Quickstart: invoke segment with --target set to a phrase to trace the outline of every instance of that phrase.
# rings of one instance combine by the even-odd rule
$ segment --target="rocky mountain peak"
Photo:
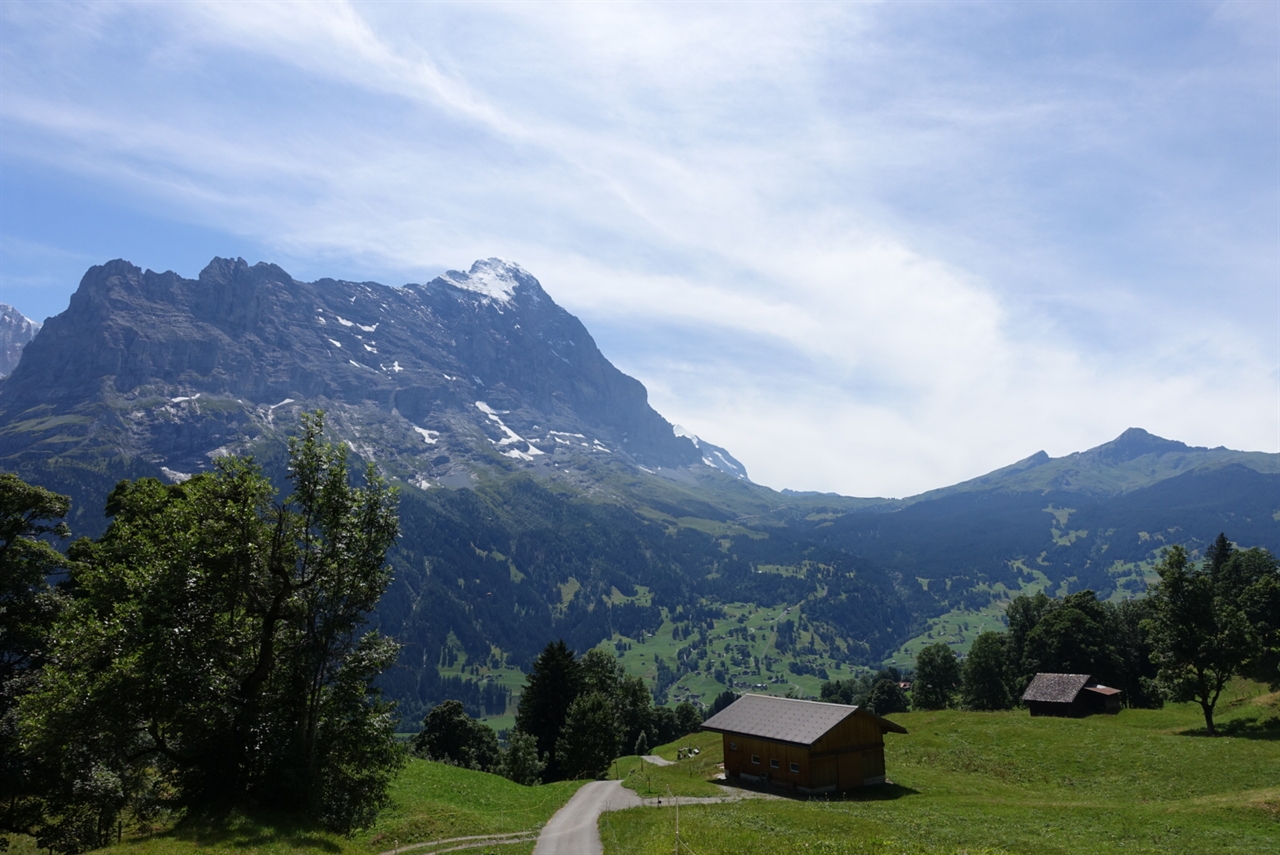
[[[1166,454],[1174,452],[1185,452],[1197,450],[1207,450],[1193,448],[1179,441],[1169,440],[1152,434],[1142,428],[1130,427],[1114,440],[1082,453],[1096,457],[1103,462],[1114,463],[1130,461],[1149,454]]]
[[[41,324],[30,319],[8,304],[0,303],[0,378],[9,375],[18,364],[23,350],[41,328]]]
[[[219,455],[251,451],[304,409],[325,409],[335,432],[360,456],[386,466],[388,474],[421,487],[467,484],[484,467],[538,469],[557,478],[607,460],[649,469],[708,466],[745,478],[745,470],[723,449],[680,436],[648,403],[645,387],[610,364],[580,321],[555,303],[531,274],[515,264],[491,257],[422,285],[397,287],[328,279],[301,283],[276,265],[215,257],[195,279],[147,270],[120,259],[89,269],[65,312],[51,319],[31,343],[21,366],[0,385],[0,422],[27,426],[0,435],[0,460],[33,453],[144,460],[178,476],[208,468]]]

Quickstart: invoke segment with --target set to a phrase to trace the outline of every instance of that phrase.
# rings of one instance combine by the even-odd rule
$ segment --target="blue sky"
[[[494,255],[520,263],[591,330],[607,357],[644,382],[658,411],[738,455],[755,480],[775,487],[903,496],[977,475],[1043,449],[1056,456],[1108,441],[1130,425],[1199,445],[1280,452],[1280,3],[910,3],[788,4],[27,3],[0,4],[0,299],[39,319],[62,311],[86,267],[115,257],[193,277],[215,254],[276,262],[304,281],[325,276],[405,284]]]

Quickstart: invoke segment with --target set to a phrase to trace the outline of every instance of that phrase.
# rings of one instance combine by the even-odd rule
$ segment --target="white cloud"
[[[1243,36],[1232,11],[1170,14],[1157,46],[1124,7],[1090,7],[1084,24],[1070,6],[922,8],[909,4],[323,4],[219,3],[80,5],[59,14],[7,3],[0,104],[5,159],[70,172],[98,186],[274,249],[295,276],[330,275],[332,263],[387,282],[393,273],[419,279],[496,254],[520,262],[596,332],[605,352],[645,381],[660,412],[733,451],[759,480],[778,486],[903,495],[971,476],[1044,447],[1055,455],[1098,443],[1135,424],[1186,441],[1280,451],[1280,406],[1273,322],[1280,309],[1276,239],[1277,149],[1266,121],[1278,88],[1256,72],[1275,65],[1276,42]],[[57,27],[67,16],[82,22],[69,36]]]

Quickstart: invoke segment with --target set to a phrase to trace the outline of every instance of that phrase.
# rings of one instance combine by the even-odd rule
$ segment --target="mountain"
[[[0,378],[9,375],[19,362],[22,350],[41,328],[41,324],[26,317],[8,304],[0,303]]]
[[[282,490],[287,490],[287,442],[304,410],[325,409],[329,434],[400,487],[401,538],[388,558],[396,573],[373,619],[406,646],[384,686],[412,722],[434,701],[459,696],[474,711],[503,709],[499,681],[511,685],[548,641],[561,637],[579,651],[607,642],[665,692],[708,700],[728,685],[797,687],[812,693],[827,668],[876,665],[945,616],[994,609],[1019,590],[1094,590],[1106,598],[1140,595],[1161,547],[1176,541],[1200,550],[1223,530],[1239,543],[1280,550],[1280,455],[1195,448],[1133,429],[1100,447],[1054,459],[1042,452],[971,481],[901,500],[773,490],[754,484],[730,452],[669,423],[649,406],[644,386],[609,363],[584,327],[519,266],[491,258],[423,284],[396,287],[334,280],[299,282],[274,265],[215,258],[195,280],[115,261],[89,269],[66,310],[41,327],[0,389],[0,467],[73,498],[70,522],[77,536],[102,532],[105,496],[121,478],[154,477],[178,483],[228,454],[251,454]]]
[[[1010,465],[974,479],[911,497],[910,502],[932,500],[957,494],[998,490],[1017,492],[1067,492],[1099,499],[1146,488],[1162,481],[1194,471],[1205,472],[1236,466],[1271,474],[1280,474],[1280,455],[1215,448],[1194,447],[1153,435],[1140,428],[1129,428],[1116,439],[1091,449],[1052,459],[1043,451]]]
[[[114,261],[88,270],[66,311],[52,319],[28,347],[28,355],[0,389],[0,461],[18,470],[32,461],[56,460],[74,484],[76,466],[89,476],[108,468],[181,480],[228,453],[245,453],[270,440],[304,408],[325,408],[336,431],[359,456],[377,460],[390,476],[423,489],[472,485],[483,471],[530,469],[580,481],[581,461],[611,459],[650,469],[718,467],[744,477],[746,471],[721,449],[701,450],[649,407],[644,387],[604,359],[583,324],[553,302],[534,278],[517,266],[495,259],[476,262],[468,272],[452,271],[427,284],[396,287],[339,281],[299,282],[274,265],[215,258],[194,280]],[[97,478],[97,493],[105,495],[109,479]]]

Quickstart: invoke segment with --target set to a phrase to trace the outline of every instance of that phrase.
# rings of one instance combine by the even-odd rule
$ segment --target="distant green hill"
[[[1087,451],[1073,453],[1060,458],[1050,458],[1044,451],[980,477],[911,497],[908,502],[928,501],[963,493],[993,491],[1055,493],[1068,492],[1101,499],[1150,487],[1160,482],[1192,472],[1204,473],[1236,466],[1271,475],[1280,474],[1280,454],[1234,451],[1223,447],[1213,448],[1193,447],[1153,435],[1140,428],[1129,428],[1116,439]]]

